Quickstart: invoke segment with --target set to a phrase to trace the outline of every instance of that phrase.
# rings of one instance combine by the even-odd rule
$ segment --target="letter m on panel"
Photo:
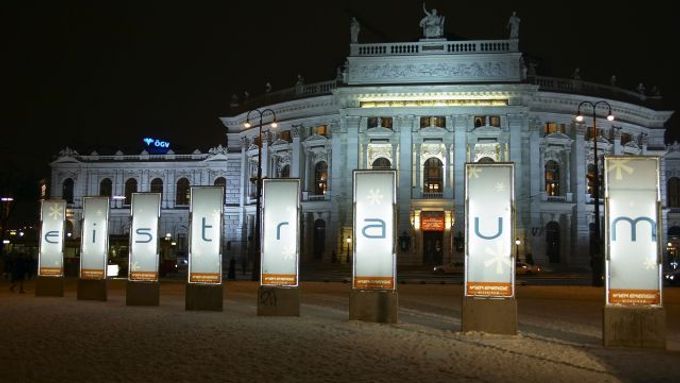
[[[631,232],[631,241],[636,243],[637,237],[637,224],[640,222],[648,222],[651,227],[651,238],[652,242],[656,242],[656,231],[657,229],[655,221],[648,217],[639,217],[635,219],[629,217],[621,216],[623,217],[618,217],[612,221],[611,229],[611,233],[612,241],[617,241],[617,224],[621,221],[627,222],[630,224]]]

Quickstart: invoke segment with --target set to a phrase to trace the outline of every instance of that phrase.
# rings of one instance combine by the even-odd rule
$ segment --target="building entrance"
[[[444,224],[444,212],[421,212],[421,229],[423,233],[423,264],[430,265],[438,265],[443,263],[443,256],[444,248],[443,244]]]

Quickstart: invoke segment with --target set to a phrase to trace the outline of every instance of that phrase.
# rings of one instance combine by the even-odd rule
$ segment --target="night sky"
[[[19,201],[15,219],[30,216],[30,202],[37,198],[37,180],[50,174],[47,164],[62,147],[69,146],[86,155],[95,149],[102,155],[121,149],[128,154],[142,151],[142,138],[149,135],[170,141],[177,152],[204,150],[225,142],[225,130],[217,119],[227,113],[230,94],[261,94],[268,80],[276,90],[293,86],[299,72],[308,83],[333,79],[337,66],[343,63],[349,49],[349,19],[354,14],[361,24],[360,42],[416,41],[422,34],[417,22],[423,17],[422,1],[242,1],[224,0],[207,5],[200,2],[134,2],[12,1],[0,6],[3,17],[3,62],[10,65],[5,71],[2,138],[0,142],[0,193],[14,195]],[[595,1],[547,2],[539,6],[527,2],[427,1],[427,9],[435,8],[445,16],[448,39],[496,39],[507,38],[506,21],[514,9],[521,19],[520,49],[539,64],[537,74],[568,78],[578,66],[583,80],[605,83],[615,73],[621,87],[632,88],[643,81],[648,89],[657,84],[670,110],[680,110],[679,71],[672,69],[680,22],[670,2],[602,5]],[[676,115],[669,126],[669,140],[680,139],[680,119]]]

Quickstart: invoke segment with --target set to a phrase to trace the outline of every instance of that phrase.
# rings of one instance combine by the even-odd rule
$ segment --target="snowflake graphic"
[[[140,267],[139,262],[136,261],[132,263],[131,267],[133,271],[137,271],[141,269],[141,265]]]
[[[468,167],[468,178],[473,178],[471,177],[478,178],[479,178],[479,175],[482,171],[482,169],[478,167],[472,166],[470,167]]]
[[[284,260],[292,260],[294,259],[295,251],[294,247],[291,245],[287,245],[282,249],[281,254],[282,255]]]
[[[627,165],[626,164],[632,160],[628,159],[617,159],[612,161],[609,170],[610,172],[614,171],[616,172],[615,177],[616,180],[623,180],[623,171],[629,175],[634,173],[634,168]]]
[[[373,205],[380,205],[382,204],[382,200],[384,196],[380,193],[380,189],[371,189],[367,198],[370,204]]]
[[[50,212],[49,210],[48,216],[54,219],[58,219],[62,217],[62,209],[56,204],[52,204],[50,207]]]
[[[655,258],[653,257],[648,257],[644,260],[643,265],[646,271],[647,270],[653,270],[657,268],[657,262]]]
[[[61,261],[57,259],[57,260],[54,261],[54,266],[61,266]]]
[[[489,267],[495,264],[496,268],[495,270],[496,274],[503,274],[503,265],[511,266],[510,257],[504,253],[503,245],[500,241],[496,243],[496,248],[494,249],[489,247],[485,248],[486,252],[492,258],[484,261],[484,266],[488,268]]]
[[[504,182],[497,182],[495,186],[495,190],[498,192],[504,192],[506,190],[506,186],[505,186]]]

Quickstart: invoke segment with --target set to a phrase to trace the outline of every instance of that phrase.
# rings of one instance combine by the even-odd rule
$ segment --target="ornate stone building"
[[[673,112],[658,110],[659,98],[582,80],[538,76],[524,64],[517,40],[451,41],[431,37],[414,42],[377,44],[352,43],[345,67],[333,81],[309,84],[299,81],[294,88],[272,92],[233,106],[231,115],[220,118],[227,132],[227,147],[218,146],[206,153],[151,155],[145,154],[81,155],[65,149],[52,164],[52,196],[67,198],[76,236],[83,195],[122,196],[112,202],[111,227],[116,235],[128,231],[129,194],[134,191],[162,191],[162,231],[179,240],[178,252],[184,244],[188,217],[187,192],[190,185],[225,185],[225,234],[226,256],[247,257],[253,234],[259,137],[259,115],[252,128],[245,128],[248,110],[267,108],[275,111],[278,127],[270,128],[271,114],[265,114],[261,159],[264,177],[296,177],[302,179],[302,262],[345,262],[352,239],[352,170],[390,167],[398,170],[398,264],[438,264],[462,259],[462,238],[464,218],[464,163],[480,161],[508,161],[515,162],[518,253],[540,264],[567,267],[589,267],[589,227],[594,218],[591,191],[593,172],[592,110],[585,109],[586,120],[579,124],[574,119],[579,102],[607,100],[616,119],[610,123],[605,109],[597,109],[599,162],[605,154],[667,156],[661,176],[666,220],[680,234],[680,182],[680,150],[674,145],[668,149],[664,142],[664,125]]]

